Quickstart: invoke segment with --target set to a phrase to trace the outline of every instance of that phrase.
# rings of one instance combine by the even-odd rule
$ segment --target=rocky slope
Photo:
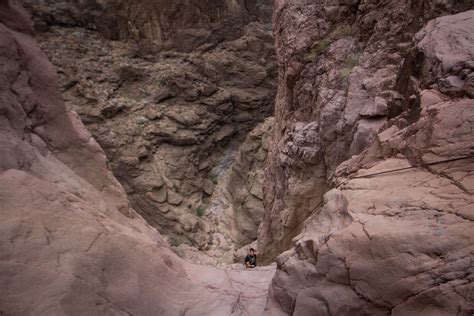
[[[46,32],[39,35],[43,46],[59,68],[62,94],[58,91],[55,71],[32,37],[33,27],[24,11],[14,1],[0,0],[0,285],[0,314],[250,315],[473,315],[474,213],[474,101],[474,13],[471,1],[299,1],[277,0],[274,21],[279,71],[276,117],[254,127],[268,115],[272,89],[271,44],[265,28],[256,23],[241,22],[243,33],[207,45],[197,44],[192,52],[163,51],[164,40],[146,38],[132,21],[124,30],[138,30],[140,42],[126,36],[119,42],[104,39],[107,33],[84,17],[86,24],[60,25],[57,18],[46,20],[43,8],[83,8],[69,2],[29,2],[40,7],[36,21],[50,21]],[[277,272],[273,266],[251,270],[223,270],[191,264],[178,257],[150,224],[169,234],[177,252],[214,264],[213,258],[232,254],[230,244],[241,246],[254,239],[260,221],[259,240],[260,260],[277,260]],[[207,251],[206,255],[176,244],[184,240]],[[82,123],[81,119],[105,148],[112,163]],[[268,165],[262,192],[261,173],[265,159]]]
[[[424,1],[419,4],[402,1],[360,1],[338,6],[324,6],[314,2],[296,3],[282,0],[275,3],[274,23],[280,72],[274,134],[270,148],[264,195],[267,210],[260,236],[260,250],[270,261],[284,248],[291,248],[277,257],[278,269],[273,281],[268,309],[271,314],[316,315],[471,315],[474,311],[473,247],[474,235],[474,104],[472,92],[474,79],[474,11],[448,15],[473,7],[470,1]]]
[[[300,232],[305,218],[321,204],[324,194],[331,186],[328,181],[340,163],[360,153],[373,142],[378,131],[388,120],[398,117],[400,128],[416,119],[419,98],[413,89],[412,77],[417,77],[427,85],[434,80],[433,75],[413,73],[419,57],[410,53],[414,43],[413,36],[428,21],[437,16],[449,14],[472,8],[472,1],[424,1],[420,2],[402,1],[342,1],[330,3],[315,1],[297,2],[280,0],[275,2],[274,25],[279,73],[279,83],[274,134],[270,151],[264,198],[267,213],[259,237],[259,244],[265,258],[270,262],[282,251],[290,247],[292,238]],[[447,86],[460,83],[447,82]]]
[[[13,2],[0,1],[0,139],[0,282],[0,315],[104,315],[229,315],[258,314],[263,311],[268,283],[274,272],[272,267],[249,271],[226,271],[189,264],[176,256],[157,232],[130,207],[124,191],[108,167],[105,154],[86,129],[76,114],[66,109],[57,86],[56,72],[32,37],[33,27],[24,11]]]
[[[181,51],[191,51],[204,44],[208,45],[231,39],[235,39],[243,35],[243,26],[252,21],[261,21],[268,22],[271,15],[272,0],[219,0],[215,1],[191,0],[177,0],[173,1],[163,0],[156,1],[148,0],[129,1],[123,0],[108,0],[104,1],[90,0],[81,1],[65,0],[56,1],[48,0],[22,0],[23,4],[32,11],[38,28],[46,30],[52,25],[61,25],[67,27],[81,27],[96,30],[107,39],[116,40],[136,40],[151,43],[160,49],[177,49]]]
[[[115,175],[124,187],[134,208],[176,246],[185,243],[203,249],[210,249],[219,242],[213,237],[215,230],[208,206],[216,184],[230,166],[239,146],[251,130],[273,112],[276,69],[273,54],[273,39],[265,20],[260,23],[259,9],[254,6],[239,7],[238,12],[221,12],[218,20],[214,21],[218,7],[205,7],[200,12],[207,16],[200,19],[191,14],[196,7],[190,4],[167,3],[161,12],[147,7],[161,5],[150,1],[133,2],[127,10],[114,1],[99,5],[93,1],[79,3],[70,1],[50,2],[24,1],[34,16],[41,46],[59,71],[62,91],[67,107],[76,111],[94,137],[105,150]],[[152,38],[141,32],[135,37],[118,36],[122,41],[111,41],[100,25],[89,26],[104,9],[118,19],[127,11],[128,26],[154,24],[154,19],[158,17],[162,26],[177,31],[172,35],[168,31],[169,40]],[[207,37],[189,52],[164,42],[185,43],[175,33],[186,27],[188,31],[201,28],[212,31],[211,21],[227,34],[221,38]],[[268,12],[269,1],[258,1],[257,5]],[[227,17],[230,13],[242,22],[235,24]],[[232,1],[220,1],[228,7]],[[193,1],[204,6],[205,1]],[[223,26],[219,22],[230,22]]]

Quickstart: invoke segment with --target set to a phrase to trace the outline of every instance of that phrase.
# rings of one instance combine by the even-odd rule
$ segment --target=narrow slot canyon
[[[365,0],[347,1],[235,0],[136,0],[0,0],[0,316],[13,315],[319,315],[445,315],[468,316],[474,314],[474,7],[472,0],[454,1]],[[244,262],[251,248],[257,252],[257,266],[249,269]]]

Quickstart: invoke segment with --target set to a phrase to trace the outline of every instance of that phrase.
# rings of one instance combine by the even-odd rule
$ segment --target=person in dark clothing
[[[244,260],[246,268],[255,268],[257,264],[257,256],[255,250],[256,249],[250,248],[248,253]]]

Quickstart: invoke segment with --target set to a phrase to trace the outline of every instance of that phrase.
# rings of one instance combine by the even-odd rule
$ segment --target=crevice
[[[105,232],[101,232],[96,235],[96,236],[89,245],[86,249],[85,252],[89,252],[95,244],[97,241],[101,236],[106,234]]]

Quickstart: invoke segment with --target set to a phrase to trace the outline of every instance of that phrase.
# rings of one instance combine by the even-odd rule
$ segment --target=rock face
[[[273,54],[273,39],[267,25],[257,22],[255,14],[240,12],[239,17],[248,22],[235,25],[239,30],[217,42],[209,38],[190,53],[166,50],[139,32],[139,41],[110,41],[97,31],[84,28],[78,19],[61,12],[65,10],[76,12],[77,2],[27,2],[36,18],[37,28],[43,23],[49,24],[48,30],[37,33],[41,46],[59,71],[60,83],[67,107],[76,111],[94,137],[105,150],[113,171],[127,192],[133,207],[174,244],[186,243],[202,249],[209,246],[214,228],[203,214],[216,182],[230,165],[228,158],[256,125],[272,114],[276,85],[276,69]],[[153,13],[163,15],[162,19],[177,19],[168,10],[179,12],[189,18],[193,1],[185,5],[164,1],[164,10]],[[203,19],[179,22],[190,28],[207,27]],[[83,18],[102,12],[95,6],[85,6]],[[133,2],[131,11],[145,2]],[[179,37],[173,36],[172,40],[181,43]],[[64,17],[71,23],[60,22]],[[127,25],[135,25],[132,18]],[[213,9],[205,14],[213,14]]]
[[[370,44],[381,30],[386,34],[406,30],[405,25],[397,25],[403,18],[387,23],[399,9],[408,8],[399,2],[389,1],[390,12],[371,11],[368,5],[324,8],[327,16],[338,16],[346,12],[360,12],[352,26],[362,27],[371,21],[375,31],[359,58],[359,64],[348,75],[347,95],[339,96],[340,113],[334,109],[339,91],[332,91],[329,98],[305,99],[301,91],[306,72],[317,71],[314,66],[299,65],[290,50],[296,47],[305,47],[305,43],[294,42],[286,50],[282,44],[291,39],[288,35],[289,19],[297,8],[284,1],[278,1],[276,15],[276,33],[280,36],[279,57],[294,66],[282,69],[274,136],[271,150],[270,167],[267,179],[266,201],[271,207],[269,215],[274,224],[289,217],[283,211],[298,197],[293,193],[294,178],[302,179],[296,167],[311,166],[308,185],[321,181],[329,190],[318,207],[320,190],[311,191],[315,203],[301,206],[314,211],[304,223],[302,232],[293,239],[291,249],[277,257],[278,269],[272,285],[268,311],[276,314],[280,312],[297,315],[471,315],[474,311],[474,242],[474,136],[474,107],[471,78],[474,68],[474,11],[437,18],[428,22],[414,37],[414,44],[391,43],[392,38],[388,35],[378,48]],[[353,37],[349,35],[327,45],[326,57],[317,57],[316,64],[327,62],[328,58],[337,58],[339,52],[361,46]],[[304,111],[314,110],[315,121],[297,124],[286,135],[281,129]],[[432,16],[437,2],[433,1],[421,11],[415,11],[412,22],[421,23]],[[317,78],[318,93],[322,93],[324,81],[334,75],[331,70]],[[319,144],[317,155],[310,155],[315,147],[301,147],[312,140]],[[367,73],[368,66],[379,62],[379,69]],[[327,133],[335,133],[331,143],[326,140]],[[306,25],[308,31],[327,32]],[[322,128],[329,118],[333,127]],[[309,126],[315,126],[314,135],[308,132]],[[355,156],[341,164],[343,157]],[[309,4],[306,12],[315,12]],[[350,142],[338,141],[349,136]],[[273,254],[267,247],[266,255]]]
[[[314,1],[299,2],[280,0],[274,3],[274,29],[279,69],[279,87],[276,105],[274,134],[269,154],[264,193],[264,200],[267,211],[259,235],[259,247],[265,260],[272,261],[279,253],[291,247],[291,241],[301,230],[306,217],[321,206],[324,194],[332,187],[328,182],[340,163],[360,153],[376,139],[377,131],[390,119],[403,115],[407,124],[417,117],[416,111],[406,111],[417,107],[420,98],[407,86],[414,87],[413,78],[418,77],[422,84],[430,84],[440,72],[447,70],[437,63],[433,69],[425,68],[418,70],[423,73],[412,73],[415,64],[419,63],[419,54],[412,50],[414,34],[431,19],[438,16],[462,11],[472,7],[472,1],[424,1],[420,2],[400,1],[384,1],[383,5],[373,1],[338,1],[331,5],[326,2]],[[461,96],[470,93],[468,71],[463,68],[438,82],[440,91],[452,90],[449,95]],[[435,37],[443,36],[444,28],[438,28],[424,46],[428,49],[436,42]],[[449,65],[460,57],[466,58],[466,52],[461,48]],[[438,46],[436,54],[443,54],[445,48]],[[461,47],[469,41],[468,37],[460,41]]]
[[[32,37],[33,28],[24,11],[13,2],[0,1],[0,147],[0,248],[0,315],[76,315],[81,314],[108,315],[238,315],[247,313],[258,314],[263,311],[268,283],[274,272],[272,267],[254,271],[235,271],[231,272],[187,264],[168,249],[166,243],[152,227],[130,207],[124,191],[107,166],[105,154],[74,113],[66,109],[58,91],[55,71]]]
[[[271,134],[271,129],[273,122],[273,118],[267,118],[264,122],[258,125],[248,134],[246,139],[235,152],[227,157],[227,161],[221,164],[231,163],[229,167],[225,167],[222,175],[214,183],[209,181],[209,190],[213,194],[204,200],[207,206],[201,209],[202,215],[206,220],[205,225],[209,225],[209,242],[206,248],[200,250],[185,244],[173,244],[173,248],[180,256],[193,262],[222,266],[232,266],[233,262],[241,264],[250,246],[256,248],[258,229],[262,221],[264,210],[262,196],[263,173]]]
[[[263,123],[256,127],[247,137],[246,141],[240,146],[238,154],[230,170],[225,183],[226,190],[230,199],[229,203],[233,208],[231,214],[233,218],[234,226],[235,244],[239,247],[249,244],[257,239],[258,229],[263,217],[264,212],[263,201],[263,174],[270,140],[271,130],[273,123],[273,118],[269,118]]]
[[[208,204],[208,215],[214,228],[214,232],[207,253],[212,256],[219,258],[221,262],[231,263],[235,261],[241,262],[245,256],[236,256],[235,251],[251,243],[255,243],[258,235],[258,228],[262,221],[264,212],[262,186],[264,170],[273,122],[273,118],[268,118],[249,133],[246,139],[239,148],[231,166],[220,179]]]
[[[63,96],[58,90],[55,71],[32,37],[33,27],[24,11],[14,1],[0,0],[0,243],[0,315],[105,314],[160,315],[440,315],[472,315],[474,311],[474,197],[474,102],[472,98],[474,66],[474,10],[447,16],[473,6],[471,1],[376,2],[363,0],[334,2],[277,0],[274,18],[280,78],[276,116],[253,129],[270,111],[273,71],[268,33],[257,23],[245,24],[243,36],[202,45],[193,52],[171,52],[147,45],[109,41],[98,31],[84,30],[90,21],[69,32],[56,25],[42,35],[43,46],[59,68]],[[223,270],[190,264],[177,257],[150,223],[169,234],[176,246],[183,240],[212,252],[211,244],[222,249],[230,242],[240,246],[253,240],[260,221],[263,203],[267,207],[259,233],[259,263],[277,257],[277,265],[253,270]],[[204,206],[221,197],[233,211],[219,215]],[[105,153],[80,121],[85,121],[111,158],[110,168]],[[146,39],[133,18],[121,34],[137,28],[139,38]],[[263,191],[260,176],[265,159],[268,165]],[[182,244],[180,250],[190,253],[196,249]],[[268,302],[267,284],[273,278]]]
[[[271,15],[271,0],[219,0],[215,1],[191,0],[161,0],[157,1],[149,0],[130,1],[120,0],[108,0],[104,1],[90,0],[82,1],[64,0],[58,1],[22,0],[24,4],[32,10],[38,26],[45,31],[50,25],[63,25],[69,27],[84,27],[97,30],[105,37],[112,40],[135,40],[152,42],[160,47],[168,49],[173,48],[183,51],[190,51],[203,44],[216,43],[224,40],[235,39],[243,35],[243,26],[252,21],[262,20],[267,21]]]

